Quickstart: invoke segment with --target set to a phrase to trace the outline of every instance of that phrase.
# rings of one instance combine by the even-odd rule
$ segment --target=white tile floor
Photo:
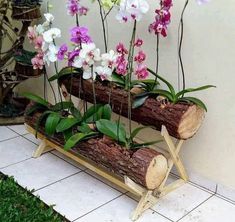
[[[30,189],[35,189],[34,194],[39,195],[42,200],[48,204],[55,204],[54,209],[66,216],[69,220],[77,222],[124,222],[131,221],[129,218],[131,212],[135,207],[137,203],[129,194],[115,186],[81,166],[77,164],[55,151],[48,153],[37,159],[31,158],[32,152],[36,149],[38,142],[34,137],[26,132],[23,126],[16,126],[6,127],[2,126],[0,129],[0,170],[4,173],[15,177],[19,184]],[[235,205],[232,203],[202,189],[192,184],[185,184],[185,185],[161,199],[157,205],[151,210],[146,211],[142,217],[137,221],[142,222],[222,222],[220,221],[230,222],[234,221],[235,215]]]

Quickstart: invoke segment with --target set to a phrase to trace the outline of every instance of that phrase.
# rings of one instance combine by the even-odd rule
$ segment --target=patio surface
[[[0,171],[15,178],[19,184],[30,189],[34,189],[34,194],[39,195],[42,200],[49,205],[55,204],[54,209],[71,221],[80,222],[128,222],[130,214],[135,207],[137,203],[130,194],[112,184],[96,175],[87,169],[77,164],[55,151],[50,152],[37,159],[31,158],[33,152],[37,147],[39,141],[35,139],[33,135],[29,135],[22,124],[17,126],[0,126]],[[231,222],[235,220],[235,203],[221,197],[192,183],[188,183],[162,198],[154,208],[145,212],[138,222],[171,222],[169,221],[180,222]]]

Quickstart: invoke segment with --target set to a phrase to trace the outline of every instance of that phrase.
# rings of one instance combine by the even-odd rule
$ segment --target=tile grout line
[[[80,172],[77,172],[63,178],[53,182],[40,188],[34,190],[32,193],[34,193],[43,189],[47,188],[49,186],[53,185],[62,181],[76,175],[82,172],[83,171],[78,171]]]
[[[32,159],[32,157],[30,157],[28,158],[12,164],[10,164],[1,168],[0,169],[1,170],[11,166],[13,166],[26,161]]]
[[[21,134],[16,131],[12,129],[8,126],[4,126],[6,127],[10,130],[17,134],[21,136],[28,134],[30,133],[27,133]],[[20,125],[22,125],[21,123]]]
[[[0,139],[0,143],[4,142],[17,138],[21,136],[22,135],[16,134],[18,135],[7,139],[1,140]]]
[[[199,207],[205,203],[210,199],[216,195],[215,193],[213,194],[201,203],[188,212],[186,214],[176,221],[177,222],[179,222],[184,218],[195,210]]]
[[[214,194],[216,190],[216,186],[214,191],[204,187],[196,183],[189,180],[190,181],[185,182],[199,189],[201,189],[201,190],[211,194]],[[180,178],[177,174],[170,172],[170,175],[178,179],[180,179]]]
[[[233,201],[233,200],[226,197],[217,193],[216,192],[215,196],[218,197],[218,198],[223,200],[231,204],[235,205],[235,201]]]
[[[73,222],[80,219],[85,216],[89,214],[102,207],[106,205],[119,198],[125,195],[125,193],[121,193],[121,194],[111,200],[106,202],[107,203],[101,204],[101,205],[97,207],[92,210],[88,211],[88,212],[81,216],[80,216],[77,218],[71,221]]]
[[[151,211],[152,211],[163,217],[168,220],[172,222],[175,222],[166,216],[151,208],[147,209]],[[131,199],[137,203],[139,202],[134,198],[131,196],[127,195],[128,192],[126,192],[125,195],[126,196]]]

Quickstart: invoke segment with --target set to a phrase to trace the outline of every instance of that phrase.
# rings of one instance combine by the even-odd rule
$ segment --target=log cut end
[[[142,174],[142,181],[144,181],[145,182],[141,184],[144,184],[147,189],[152,190],[153,190],[159,187],[166,176],[168,168],[168,163],[166,158],[160,153],[152,149],[146,148],[142,148],[135,152],[133,156],[133,160],[140,166],[141,166],[136,174],[137,176],[138,174],[140,179]]]
[[[152,160],[149,165],[149,167],[146,174],[146,187],[151,190],[153,190],[159,187],[164,179],[166,175],[168,166],[167,164],[167,160],[163,155],[159,155],[152,159]]]
[[[179,134],[181,139],[187,139],[192,137],[197,132],[201,125],[205,116],[205,111],[201,108],[195,105],[193,105],[188,108],[188,109],[183,115],[178,128],[178,134]]]

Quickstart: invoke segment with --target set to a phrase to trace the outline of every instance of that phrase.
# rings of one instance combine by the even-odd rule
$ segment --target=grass
[[[27,190],[18,185],[13,178],[5,175],[0,172],[0,221],[3,222],[66,222],[69,221],[53,210],[52,206],[49,206],[44,203],[37,197],[32,194]]]

